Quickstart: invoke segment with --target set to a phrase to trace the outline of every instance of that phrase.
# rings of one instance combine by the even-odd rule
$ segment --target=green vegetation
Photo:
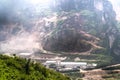
[[[24,59],[16,57],[9,57],[4,55],[0,55],[0,80],[70,80],[70,78],[66,76],[52,70],[46,69],[45,67],[38,63],[35,63],[29,59],[27,60],[28,59]]]
[[[98,67],[101,67],[106,66],[110,64],[111,64],[112,58],[112,57],[107,55],[101,54],[97,54],[96,60],[98,60],[100,61],[97,61]]]

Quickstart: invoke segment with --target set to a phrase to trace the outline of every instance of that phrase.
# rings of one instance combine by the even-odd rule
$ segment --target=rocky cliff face
[[[84,31],[83,32],[83,28],[82,30],[83,26],[81,26],[81,21],[80,17],[81,17],[80,13],[74,13],[69,16],[70,14],[68,13],[67,13],[63,15],[58,17],[57,20],[58,18],[57,24],[56,22],[57,26],[52,30],[51,29],[50,35],[49,35],[44,39],[43,40],[43,47],[45,50],[54,51],[65,51],[70,52],[68,51],[76,52],[74,51],[83,52],[88,51],[92,49],[93,48],[99,48],[97,47],[96,47],[98,42],[100,39]],[[68,16],[66,16],[67,14]],[[52,25],[51,27],[53,27]]]
[[[91,40],[89,39],[93,39],[93,44],[96,45],[96,42],[99,42],[95,40],[96,36],[99,40],[100,38],[100,43],[101,47],[106,48],[107,52],[108,50],[107,54],[112,54],[114,53],[113,49],[116,43],[115,43],[119,33],[117,29],[116,22],[116,15],[114,11],[111,3],[107,0],[90,0],[86,1],[82,0],[78,0],[81,2],[77,3],[79,2],[75,0],[71,3],[75,4],[73,6],[69,5],[68,6],[69,1],[66,1],[62,0],[59,4],[55,5],[54,5],[57,9],[58,10],[63,11],[65,12],[60,12],[60,15],[57,17],[59,21],[58,22],[56,28],[58,28],[54,31],[53,32],[52,36],[49,36],[48,39],[45,40],[45,44],[44,45],[43,43],[44,49],[49,50],[51,49],[49,48],[56,48],[51,50],[63,50],[64,52],[64,49],[68,51],[68,50],[72,50],[72,51],[77,48],[78,50],[76,51],[81,51],[80,49],[81,49],[80,45],[84,46],[83,48],[85,48],[88,50],[92,47],[89,47],[92,46],[90,43],[91,43]],[[93,36],[94,34],[94,38],[92,37],[84,36],[83,38],[83,35],[86,35]],[[86,43],[89,48],[85,47],[85,43]],[[72,10],[76,10],[76,12],[71,12]],[[89,43],[86,40],[86,38],[90,41]],[[60,2],[56,0],[56,4],[58,2]],[[81,31],[85,33],[83,34],[81,32]],[[84,44],[83,42],[84,40],[85,42]],[[71,7],[68,9],[66,8]],[[69,46],[74,45],[71,47]],[[64,4],[61,3],[65,2],[64,3]],[[91,45],[89,46],[88,45],[88,44]],[[84,50],[83,51],[87,51],[85,50]],[[81,3],[81,7],[80,5]],[[81,44],[82,42],[83,44]],[[57,48],[56,46],[57,44]],[[84,6],[85,5],[87,6]],[[81,43],[78,43],[79,42]],[[78,46],[80,47],[77,47]]]

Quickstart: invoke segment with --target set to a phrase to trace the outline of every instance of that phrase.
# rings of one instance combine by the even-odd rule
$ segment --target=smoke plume
[[[41,4],[37,5],[32,5],[32,3],[29,3],[29,0],[4,0],[0,1],[0,52],[7,52],[11,53],[24,52],[33,52],[41,49],[41,41],[43,37],[45,34],[45,29],[43,29],[43,28],[45,24],[44,20],[41,19],[45,16],[44,11],[47,8],[49,8],[45,6],[47,5],[38,6]]]

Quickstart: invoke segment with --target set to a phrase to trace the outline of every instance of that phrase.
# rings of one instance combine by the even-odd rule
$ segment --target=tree
[[[26,73],[26,74],[30,74],[30,63],[31,59],[28,59],[28,60],[25,67]]]

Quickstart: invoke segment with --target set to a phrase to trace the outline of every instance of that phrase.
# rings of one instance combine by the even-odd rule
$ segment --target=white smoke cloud
[[[35,33],[31,34],[27,32],[23,32],[15,36],[13,36],[9,39],[5,41],[0,43],[1,44],[0,47],[2,52],[13,52],[26,51],[31,52],[35,49],[39,49],[39,42],[37,40],[39,39],[36,37],[37,36],[33,34]]]

